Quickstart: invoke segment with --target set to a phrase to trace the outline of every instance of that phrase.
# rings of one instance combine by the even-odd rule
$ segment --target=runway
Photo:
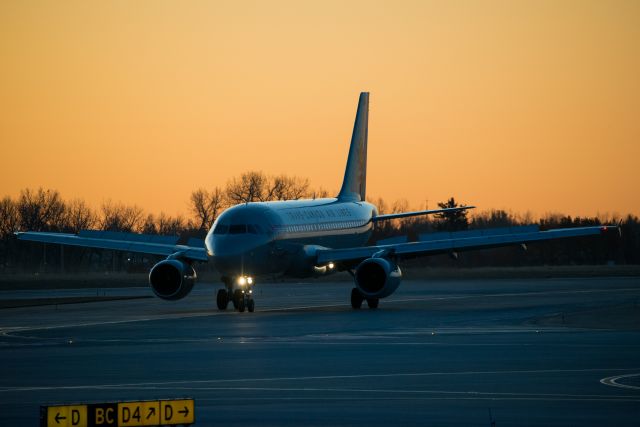
[[[266,283],[256,287],[256,313],[218,312],[215,308],[216,284],[198,284],[193,293],[181,301],[167,302],[154,298],[0,309],[0,425],[37,425],[40,404],[193,397],[196,402],[196,425],[385,425],[489,426],[493,419],[496,425],[541,426],[594,425],[638,426],[640,409],[640,277],[621,278],[460,280],[404,281],[396,294],[382,301],[378,310],[352,310],[348,302],[351,284],[344,282]],[[140,296],[152,294],[147,288],[104,289],[109,296]],[[43,298],[42,291],[1,291],[1,299]],[[56,291],[61,297],[90,295],[94,291]]]

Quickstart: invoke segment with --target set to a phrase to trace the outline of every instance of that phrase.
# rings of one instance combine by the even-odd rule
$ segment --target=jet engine
[[[392,294],[398,287],[401,281],[402,275],[400,268],[394,263],[384,258],[368,258],[360,263],[356,269],[355,274],[355,279],[356,285],[365,298],[383,298]]]
[[[192,266],[178,259],[166,259],[156,264],[151,270],[149,276],[150,285],[154,293],[160,298],[167,300],[177,300],[183,298],[191,292],[197,276]]]

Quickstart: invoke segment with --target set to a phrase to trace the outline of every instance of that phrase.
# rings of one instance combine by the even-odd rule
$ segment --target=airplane
[[[350,299],[352,309],[360,309],[365,300],[369,308],[376,309],[380,300],[393,294],[401,283],[402,273],[399,264],[403,259],[447,253],[455,255],[460,251],[515,245],[526,247],[526,243],[545,240],[601,234],[617,226],[600,226],[506,233],[488,230],[480,234],[450,233],[447,237],[422,241],[390,244],[366,245],[376,224],[388,220],[471,209],[475,206],[468,206],[387,214],[380,214],[374,205],[366,201],[366,188],[369,93],[364,91],[360,95],[342,186],[336,198],[242,203],[226,209],[215,221],[205,238],[205,247],[169,244],[143,239],[128,240],[111,237],[106,238],[81,232],[76,234],[37,232],[15,232],[20,240],[116,250],[167,256],[151,268],[149,275],[150,287],[157,297],[166,300],[177,300],[186,297],[192,289],[197,277],[194,265],[200,262],[212,262],[221,275],[223,286],[218,290],[216,301],[219,310],[226,310],[230,301],[239,312],[255,310],[253,291],[256,278],[278,276],[299,278],[329,274],[339,271],[347,271],[355,278]]]

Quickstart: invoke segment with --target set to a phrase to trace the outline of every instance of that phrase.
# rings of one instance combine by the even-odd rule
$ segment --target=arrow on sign
[[[155,407],[151,407],[148,415],[146,418],[147,419],[148,419],[152,416],[155,415]]]
[[[66,420],[66,417],[61,416],[59,412],[56,415],[55,419],[56,423],[60,423],[60,420]]]
[[[183,410],[182,411],[178,411],[179,414],[183,414],[183,418],[184,417],[186,418],[189,413],[189,411],[187,407],[185,406]]]

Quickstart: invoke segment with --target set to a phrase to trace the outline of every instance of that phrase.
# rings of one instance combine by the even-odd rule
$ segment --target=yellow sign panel
[[[140,402],[128,402],[118,403],[118,426],[124,427],[139,426],[155,426],[160,425],[160,401],[142,401]]]
[[[181,425],[193,424],[195,420],[194,410],[195,406],[193,399],[179,399],[173,400],[97,403],[86,405],[64,405],[41,407],[41,426],[50,427],[123,427]]]
[[[160,411],[161,416],[160,420],[160,424],[192,424],[195,422],[194,405],[194,399],[184,399],[180,400],[160,401],[161,406]]]
[[[47,408],[47,427],[87,427],[87,405],[73,405],[71,406],[51,406]]]
[[[160,425],[160,402],[156,401],[151,402],[142,402],[142,410],[144,417],[142,426],[151,426]]]

